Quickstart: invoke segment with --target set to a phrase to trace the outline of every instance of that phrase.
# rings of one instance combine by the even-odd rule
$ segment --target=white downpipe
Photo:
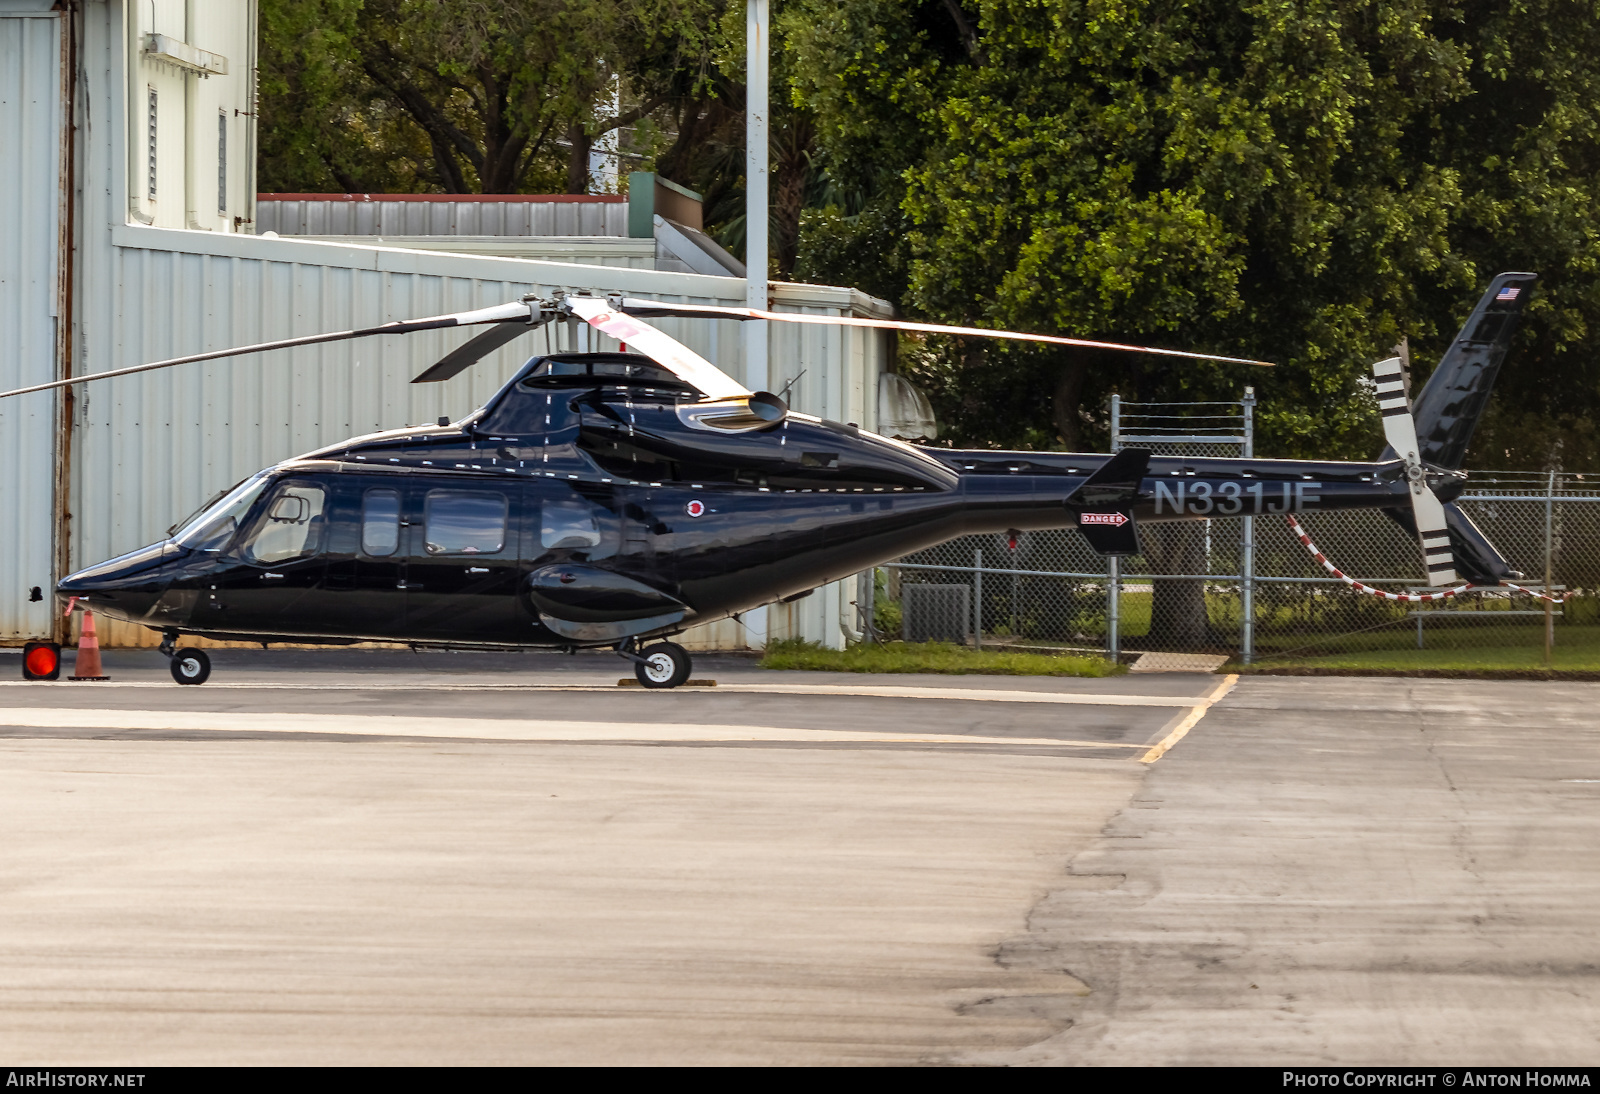
[[[746,307],[765,310],[771,305],[768,297],[769,111],[769,0],[747,0],[746,213]],[[768,322],[761,320],[742,323],[745,359],[744,382],[749,390],[761,392],[770,389],[768,357]],[[747,613],[744,618],[752,646],[765,647],[768,639],[768,609],[762,606]]]
[[[765,311],[769,306],[768,294],[769,118],[769,74],[768,59],[770,18],[768,0],[747,0],[746,225],[746,306]],[[745,337],[745,385],[753,391],[769,390],[767,321],[752,321],[742,324]]]

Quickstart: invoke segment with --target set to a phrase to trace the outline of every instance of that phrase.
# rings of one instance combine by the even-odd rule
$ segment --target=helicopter
[[[377,432],[332,444],[260,470],[172,527],[164,540],[60,578],[54,592],[106,615],[157,630],[178,684],[202,685],[212,671],[204,649],[178,646],[181,637],[320,644],[379,641],[461,649],[611,649],[632,663],[643,687],[674,688],[690,678],[691,656],[671,638],[691,626],[805,596],[821,585],[958,536],[1075,527],[1102,557],[1139,554],[1142,525],[1206,517],[1379,508],[1417,537],[1431,585],[1494,585],[1519,576],[1459,508],[1463,456],[1538,275],[1497,275],[1410,409],[1397,357],[1375,365],[1375,384],[1388,447],[1374,462],[1160,456],[1139,447],[1103,454],[926,448],[792,410],[775,394],[752,391],[647,321],[664,316],[834,324],[1024,340],[1261,365],[1268,362],[1018,332],[572,294],[174,358],[1,393],[3,397],[210,359],[358,337],[470,326],[487,327],[412,380],[446,381],[528,331],[558,320],[581,320],[629,349],[533,356],[483,406],[457,421]]]

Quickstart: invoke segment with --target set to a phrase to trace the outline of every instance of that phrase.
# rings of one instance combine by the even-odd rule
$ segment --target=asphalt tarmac
[[[1595,1052],[1600,870],[1594,859],[1600,768],[1594,685],[1428,681],[1248,679],[1173,673],[1088,680],[765,673],[746,660],[700,659],[694,675],[718,686],[656,693],[617,685],[628,667],[616,657],[225,651],[203,688],[177,687],[153,652],[108,653],[109,683],[24,684],[0,656],[0,1059],[23,1065],[595,1063],[1000,1063],[1519,1064],[1592,1062]]]

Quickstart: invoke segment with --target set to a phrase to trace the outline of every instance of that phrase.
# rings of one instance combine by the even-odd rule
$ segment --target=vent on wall
[[[219,113],[218,146],[218,214],[225,214],[227,210],[227,117],[225,113]]]
[[[147,142],[147,197],[152,203],[157,199],[157,90],[151,86],[148,90]]]

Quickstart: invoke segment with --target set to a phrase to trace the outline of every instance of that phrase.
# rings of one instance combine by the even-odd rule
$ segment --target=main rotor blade
[[[1395,357],[1375,363],[1373,367],[1386,440],[1407,466],[1409,495],[1430,586],[1454,585],[1458,580],[1449,537],[1446,514],[1442,504],[1427,485],[1414,422],[1405,394],[1400,357]]]
[[[529,324],[502,322],[471,338],[411,380],[412,384],[441,382],[452,378],[508,343],[548,322],[548,317]]]
[[[188,363],[384,334],[407,334],[421,331],[487,323],[507,323],[530,318],[534,305],[518,302],[481,309],[413,320],[397,321],[374,327],[300,337],[190,355],[118,369],[78,376],[0,393],[1,398],[66,387],[81,383],[139,373]]]
[[[820,324],[947,334],[1146,353],[1190,359],[1273,367],[1271,362],[1209,354],[1012,331],[839,316],[825,316],[706,305],[681,304],[625,299],[620,302],[620,309],[635,317],[693,316],[742,320],[762,320],[807,324]]]
[[[712,399],[748,396],[753,393],[714,365],[650,324],[613,308],[607,300],[594,297],[568,296],[563,300],[573,313],[597,329],[649,357]]]

